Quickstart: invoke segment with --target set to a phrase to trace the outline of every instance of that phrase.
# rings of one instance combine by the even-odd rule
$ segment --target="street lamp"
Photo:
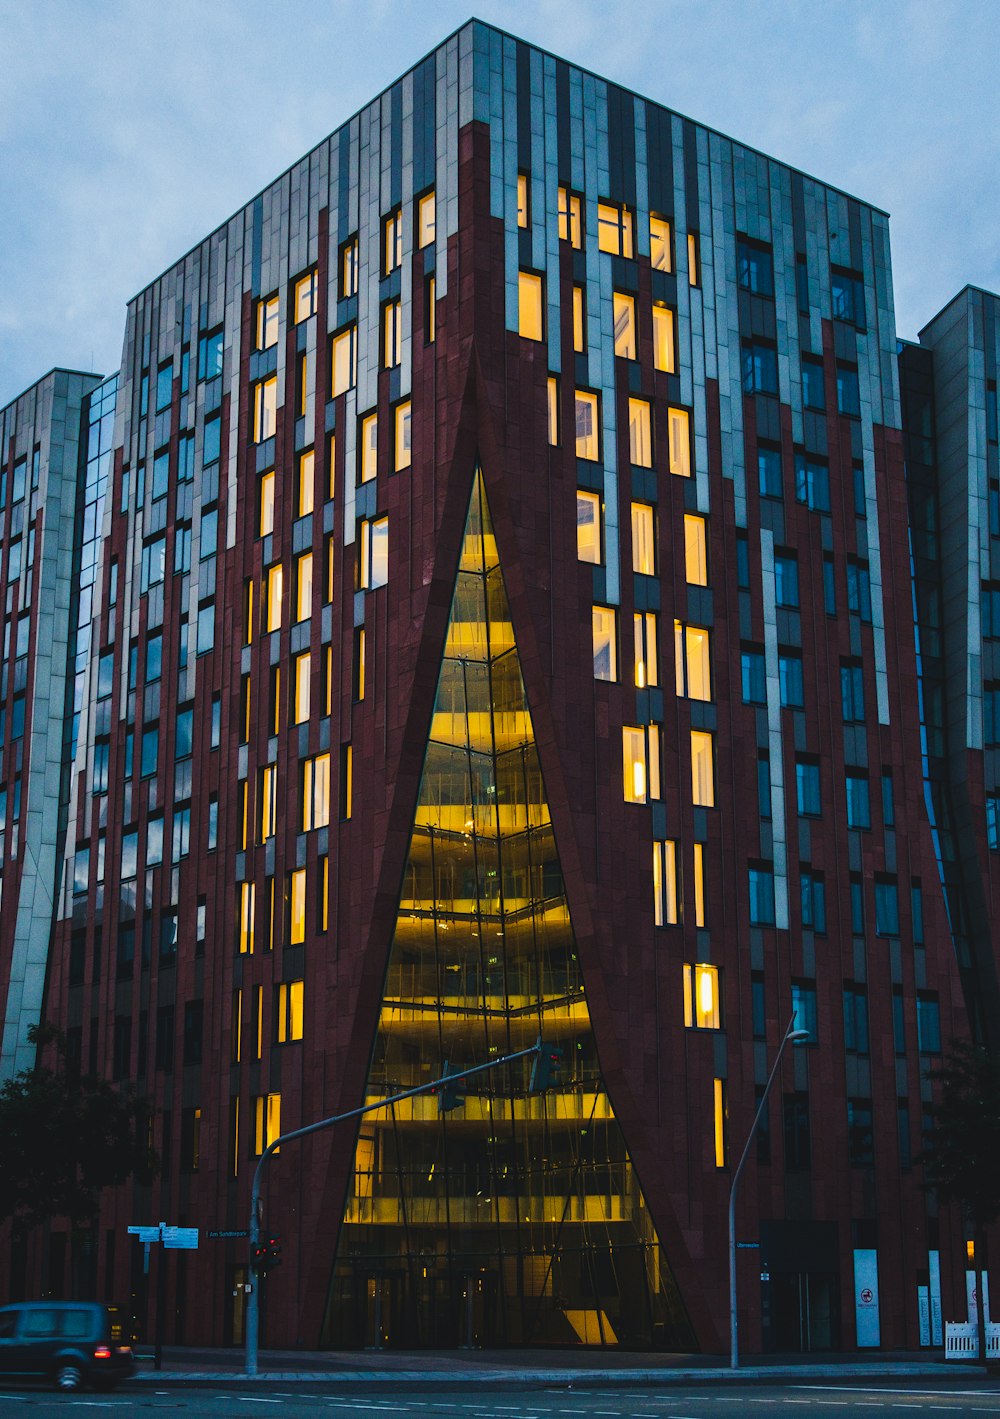
[[[728,1214],[729,1236],[729,1298],[730,1320],[730,1368],[736,1370],[739,1366],[737,1304],[735,1206],[737,1186],[761,1117],[784,1050],[787,1044],[810,1039],[810,1032],[804,1029],[794,1030],[795,1012],[793,1013],[780,1044],[731,1182]]]

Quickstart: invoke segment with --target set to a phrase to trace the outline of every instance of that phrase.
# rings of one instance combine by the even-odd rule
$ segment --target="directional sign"
[[[163,1244],[166,1248],[181,1249],[197,1249],[199,1242],[199,1228],[188,1228],[176,1226],[163,1226],[162,1231],[162,1238]]]
[[[244,1239],[248,1238],[250,1234],[248,1229],[217,1229],[207,1231],[207,1237],[211,1239]]]
[[[136,1236],[144,1243],[158,1242],[160,1239],[160,1230],[159,1226],[138,1225],[129,1225],[127,1229],[128,1233]]]

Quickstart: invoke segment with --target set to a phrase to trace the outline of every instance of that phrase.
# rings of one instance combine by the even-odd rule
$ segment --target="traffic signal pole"
[[[393,1105],[399,1101],[453,1085],[454,1081],[488,1071],[531,1055],[541,1060],[544,1051],[554,1060],[557,1047],[545,1046],[540,1035],[535,1045],[482,1064],[448,1072],[442,1077],[358,1108],[327,1118],[280,1136],[267,1146],[257,1163],[252,1184],[249,1230],[249,1274],[251,1279],[246,1315],[245,1372],[247,1378],[255,1378],[258,1373],[259,1331],[259,1259],[257,1254],[260,1244],[260,1195],[265,1165],[279,1148],[290,1141],[310,1135],[333,1125]],[[547,1068],[540,1079],[533,1070],[532,1091],[537,1091],[551,1082]]]

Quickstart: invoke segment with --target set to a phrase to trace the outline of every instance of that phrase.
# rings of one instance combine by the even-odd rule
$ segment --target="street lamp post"
[[[730,1369],[739,1369],[737,1304],[735,1203],[738,1183],[784,1051],[787,1044],[811,1038],[808,1030],[794,1030],[795,1014],[794,1010],[780,1044],[731,1182],[728,1213],[729,1265],[730,1353]]]

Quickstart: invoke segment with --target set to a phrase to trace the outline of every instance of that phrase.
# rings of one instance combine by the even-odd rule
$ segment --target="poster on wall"
[[[854,1281],[856,1328],[856,1343],[860,1349],[880,1346],[880,1329],[878,1287],[877,1250],[873,1249],[855,1249],[854,1254]]]
[[[940,1253],[936,1250],[931,1250],[928,1254],[931,1325],[931,1343],[935,1346],[942,1346],[943,1340],[940,1270]]]

